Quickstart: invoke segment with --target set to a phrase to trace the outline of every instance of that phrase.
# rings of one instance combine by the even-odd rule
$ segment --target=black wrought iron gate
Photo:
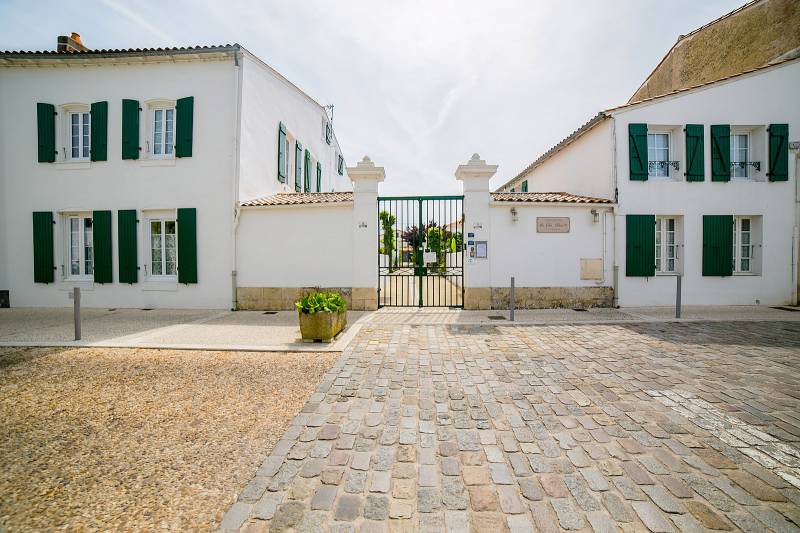
[[[378,197],[379,252],[378,259],[378,306],[463,307],[464,293],[463,275],[465,246],[463,196],[414,196],[410,197]]]

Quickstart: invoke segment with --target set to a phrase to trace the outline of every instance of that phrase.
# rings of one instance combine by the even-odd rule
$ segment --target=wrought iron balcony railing
[[[743,161],[739,162],[731,162],[731,168],[739,168],[743,169],[748,166],[752,166],[755,170],[760,171],[761,169],[761,163],[758,161],[748,161],[746,162]]]
[[[657,169],[662,169],[672,167],[675,171],[679,171],[679,161],[648,161],[648,168],[651,172]]]

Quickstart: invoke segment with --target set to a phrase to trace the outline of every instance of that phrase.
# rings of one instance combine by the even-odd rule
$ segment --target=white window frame
[[[166,164],[170,165],[174,164],[175,158],[175,149],[177,118],[176,100],[159,98],[161,99],[152,99],[144,101],[145,117],[145,127],[141,128],[143,139],[143,144],[145,157],[142,159],[154,161],[152,164]],[[160,155],[155,153],[154,139],[155,135],[155,119],[156,111],[165,111],[170,109],[173,111],[172,148],[172,154],[166,154],[162,152]],[[162,127],[162,146],[164,146],[165,141]]]
[[[64,226],[64,233],[63,237],[64,247],[64,268],[62,271],[62,275],[65,280],[72,281],[90,281],[94,279],[94,259],[93,238],[88,247],[92,250],[91,265],[91,272],[87,272],[87,260],[85,256],[86,244],[85,218],[92,220],[92,233],[94,230],[92,212],[72,212],[63,214]],[[72,220],[78,221],[79,226],[77,235],[79,256],[78,265],[79,270],[78,274],[72,274]]]
[[[145,281],[177,283],[178,278],[177,274],[178,262],[177,248],[178,244],[177,215],[176,211],[168,210],[161,210],[147,212],[143,215],[146,221],[145,241]],[[165,222],[175,222],[175,274],[165,274],[166,268],[166,239]],[[152,222],[161,222],[161,242],[162,274],[153,274],[152,269],[153,262],[152,245]]]
[[[679,235],[679,218],[675,216],[657,216],[655,227],[655,242],[656,248],[655,252],[656,270],[656,275],[676,275],[679,271],[679,250],[680,246],[678,241]],[[670,220],[673,220],[672,238],[672,244],[669,244],[669,234],[668,225]],[[668,258],[673,260],[673,267],[671,270],[666,267]],[[670,248],[672,251],[672,258],[669,257]]]
[[[89,108],[85,110],[71,110],[67,112],[67,129],[68,131],[66,156],[69,161],[90,161],[91,139],[91,116]],[[73,150],[76,148],[74,144],[75,139],[72,131],[73,125],[73,117],[79,117],[78,125],[79,129],[78,140],[78,156],[73,155]],[[86,133],[83,132],[85,126]]]
[[[671,168],[668,163],[665,168],[666,174],[664,175],[652,174],[650,168],[650,135],[666,135],[667,139],[667,157],[666,161],[670,161],[670,158],[673,152],[672,139],[672,131],[657,129],[652,130],[648,129],[647,134],[647,154],[648,174],[648,178],[657,179],[669,179],[672,177]]]
[[[752,159],[752,136],[750,131],[734,130],[730,131],[730,151],[731,175],[731,179],[751,180],[753,175],[749,163]],[[746,136],[746,155],[745,166],[741,168],[735,165],[734,154],[737,150],[734,146],[734,139],[738,136]],[[737,171],[745,173],[743,175],[736,176]]]
[[[732,256],[733,260],[733,272],[736,274],[756,274],[755,263],[755,224],[754,217],[750,216],[734,216],[733,252]],[[746,245],[742,243],[743,239],[742,222],[747,219],[749,228],[746,232],[748,239],[748,243]],[[748,260],[748,267],[746,270],[742,268],[742,260]],[[748,256],[742,253],[742,246],[748,246]]]
[[[68,168],[84,168],[88,167],[91,161],[91,108],[90,104],[81,102],[71,102],[69,103],[61,104],[57,107],[56,128],[56,145],[59,149],[56,155],[56,162],[62,164],[61,167]],[[72,158],[71,116],[76,113],[88,113],[88,156],[84,157]]]

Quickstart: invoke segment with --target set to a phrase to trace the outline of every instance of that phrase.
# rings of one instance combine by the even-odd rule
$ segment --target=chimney
[[[80,35],[73,31],[70,36],[58,36],[57,41],[57,51],[61,53],[66,53],[88,51],[89,49],[83,45]]]

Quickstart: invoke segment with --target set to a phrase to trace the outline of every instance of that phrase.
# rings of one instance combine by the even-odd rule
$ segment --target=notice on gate
[[[536,217],[536,227],[537,233],[570,233],[570,217]]]
[[[423,259],[424,263],[428,264],[431,263],[436,263],[437,261],[437,254],[434,252],[424,252],[423,255]]]

